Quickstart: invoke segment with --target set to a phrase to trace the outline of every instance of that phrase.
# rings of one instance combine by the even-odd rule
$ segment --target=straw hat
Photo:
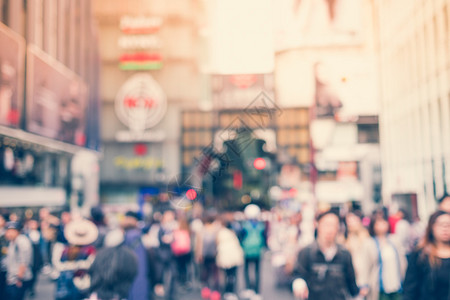
[[[94,223],[90,221],[81,219],[82,220],[76,220],[71,222],[66,225],[64,231],[64,235],[67,240],[71,245],[84,246],[91,244],[97,240],[98,236],[98,230]]]

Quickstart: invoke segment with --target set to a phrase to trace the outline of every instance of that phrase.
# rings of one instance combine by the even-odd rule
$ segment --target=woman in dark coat
[[[404,284],[404,300],[450,300],[450,214],[442,211],[438,211],[430,216],[425,236],[418,249],[410,256]]]

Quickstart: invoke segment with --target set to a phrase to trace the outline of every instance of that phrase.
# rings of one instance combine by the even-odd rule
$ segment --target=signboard
[[[123,84],[116,97],[115,104],[116,114],[120,121],[130,129],[130,135],[136,135],[136,133],[144,133],[146,129],[156,126],[163,118],[167,109],[167,103],[166,96],[159,84],[155,81],[151,75],[147,74],[136,74]]]
[[[145,16],[130,16],[126,15],[121,18],[120,25],[120,29],[122,33],[118,41],[118,45],[124,52],[119,59],[119,68],[122,70],[156,70],[162,68],[162,56],[160,52],[161,46],[161,39],[157,34],[159,31],[163,22],[162,18]]]
[[[27,116],[26,129],[31,132],[47,137],[84,147],[86,143],[85,124],[86,126],[86,108],[88,92],[85,82],[73,72],[57,61],[36,47],[32,45],[27,49]]]
[[[25,42],[23,38],[2,23],[0,23],[0,45],[4,45],[0,49],[0,125],[4,125],[17,128],[20,126],[21,115],[23,103],[24,66],[25,54]]]
[[[273,74],[246,74],[224,75],[215,74],[217,75],[212,75],[212,91],[213,103],[216,109],[226,109],[245,108],[248,106],[263,92],[269,97],[271,101],[274,101],[274,81]]]
[[[137,147],[142,147],[142,144],[130,143],[115,143],[107,145],[104,150],[104,158],[101,162],[101,166],[100,170],[102,182],[115,183],[150,183],[159,182],[164,176],[164,169],[167,168],[167,161],[164,161],[164,147],[162,143],[154,144],[145,143],[146,151],[137,151]]]

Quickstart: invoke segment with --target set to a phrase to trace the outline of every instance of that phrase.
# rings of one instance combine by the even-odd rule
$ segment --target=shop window
[[[359,124],[358,127],[358,143],[379,143],[379,131],[378,124]]]

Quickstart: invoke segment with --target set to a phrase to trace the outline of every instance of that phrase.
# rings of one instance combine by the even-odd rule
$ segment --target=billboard
[[[363,21],[363,1],[359,0],[282,0],[277,7],[275,27],[276,50],[279,51],[300,47],[309,47],[353,44],[362,42]]]
[[[61,141],[80,146],[85,146],[86,142],[86,108],[88,96],[88,91],[85,82],[73,72],[57,61],[33,45],[29,45],[27,51],[27,74],[26,78],[27,82],[26,95],[27,108],[26,129],[31,132],[50,138]]]
[[[0,47],[0,125],[4,125],[16,128],[20,127],[20,124],[22,116],[23,96],[24,74],[25,46],[25,42],[23,38],[2,23],[0,23],[0,45],[8,45],[6,46]]]

